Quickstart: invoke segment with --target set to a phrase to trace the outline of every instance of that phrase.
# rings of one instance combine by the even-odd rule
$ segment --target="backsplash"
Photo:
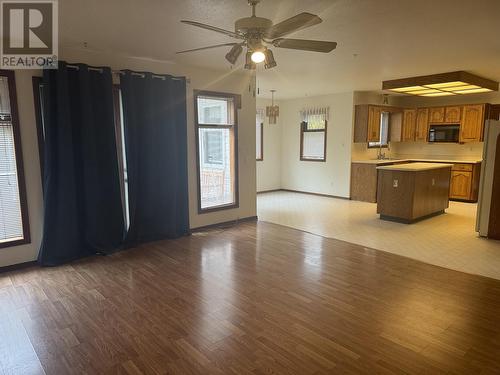
[[[391,143],[391,156],[406,158],[431,158],[450,159],[473,160],[482,159],[483,149],[484,144],[479,142],[466,144],[438,144],[420,143],[417,142],[413,143]]]
[[[482,159],[483,147],[483,143],[457,144],[433,144],[417,142],[391,142],[390,147],[382,149],[382,152],[385,153],[386,157],[407,159],[408,158],[419,158],[461,160],[475,160]],[[369,149],[366,144],[360,143],[352,143],[352,160],[365,160],[377,158],[378,149]]]

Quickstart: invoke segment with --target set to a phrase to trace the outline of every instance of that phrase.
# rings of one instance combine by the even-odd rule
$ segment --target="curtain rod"
[[[131,72],[132,75],[142,77],[140,78],[145,78],[145,73]],[[112,70],[112,74],[124,75],[125,73],[124,71],[118,70]],[[154,74],[153,73],[152,78],[156,78],[164,80],[167,78],[163,75],[158,75]],[[96,71],[102,73],[103,69],[102,68],[88,67],[89,70]],[[71,65],[69,63],[66,67],[74,69],[79,70],[79,66],[75,65]],[[180,80],[184,77],[178,77],[172,76],[172,79],[176,80]],[[189,78],[186,78],[186,82],[189,83],[191,82]]]

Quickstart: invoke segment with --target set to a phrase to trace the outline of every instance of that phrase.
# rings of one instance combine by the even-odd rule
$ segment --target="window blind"
[[[0,241],[3,241],[23,238],[23,229],[18,184],[13,132],[12,123],[0,122]]]
[[[18,181],[14,137],[13,126],[11,122],[11,112],[8,84],[8,79],[5,77],[0,77],[0,242],[3,242],[23,238],[23,228]]]

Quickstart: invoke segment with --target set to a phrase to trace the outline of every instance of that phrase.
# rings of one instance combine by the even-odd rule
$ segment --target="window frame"
[[[44,139],[43,116],[42,111],[40,90],[43,84],[43,80],[42,77],[34,76],[32,80],[34,101],[35,115],[37,135],[39,155],[39,159],[41,175],[42,185],[42,190],[44,190],[44,186],[43,182],[44,178],[44,157],[45,143]]]
[[[300,124],[300,161],[324,162],[326,162],[327,154],[327,138],[328,120],[325,120],[325,129],[313,129],[307,130],[307,121],[302,121]],[[319,159],[315,158],[304,157],[303,153],[304,139],[304,133],[308,133],[310,132],[324,132],[323,158]]]
[[[258,124],[260,127],[260,158],[257,157],[257,154],[256,157],[256,161],[263,161],[264,159],[264,122],[263,122],[258,123]],[[257,125],[257,123],[256,122],[256,127]]]
[[[193,90],[195,137],[197,184],[197,198],[198,214],[202,214],[237,208],[239,208],[239,185],[238,130],[238,110],[241,109],[241,95],[237,94],[202,90]],[[201,208],[201,177],[200,154],[200,144],[199,129],[201,128],[214,129],[227,129],[232,130],[233,136],[234,148],[234,202],[230,204],[227,204],[205,208]],[[198,97],[203,96],[228,99],[227,98],[233,99],[234,107],[234,125],[207,124],[200,124],[198,114]]]
[[[0,249],[23,245],[31,243],[29,219],[27,198],[23,158],[19,120],[19,119],[16,84],[14,71],[4,70],[0,70],[0,76],[6,77],[8,81],[9,95],[11,110],[11,121],[12,125],[15,151],[16,167],[20,206],[22,224],[23,228],[23,238],[21,239],[0,242]]]

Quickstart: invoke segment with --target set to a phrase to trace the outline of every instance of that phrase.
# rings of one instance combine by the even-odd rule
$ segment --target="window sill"
[[[232,209],[239,208],[239,203],[232,203],[232,204],[216,206],[207,208],[198,208],[198,214],[204,214],[209,213],[226,210]]]
[[[22,238],[18,239],[8,240],[1,242],[0,243],[0,249],[18,246],[27,244],[31,243],[30,239]]]
[[[302,157],[301,156],[300,161],[304,161],[319,162],[326,162],[326,159],[321,159],[305,158]]]

